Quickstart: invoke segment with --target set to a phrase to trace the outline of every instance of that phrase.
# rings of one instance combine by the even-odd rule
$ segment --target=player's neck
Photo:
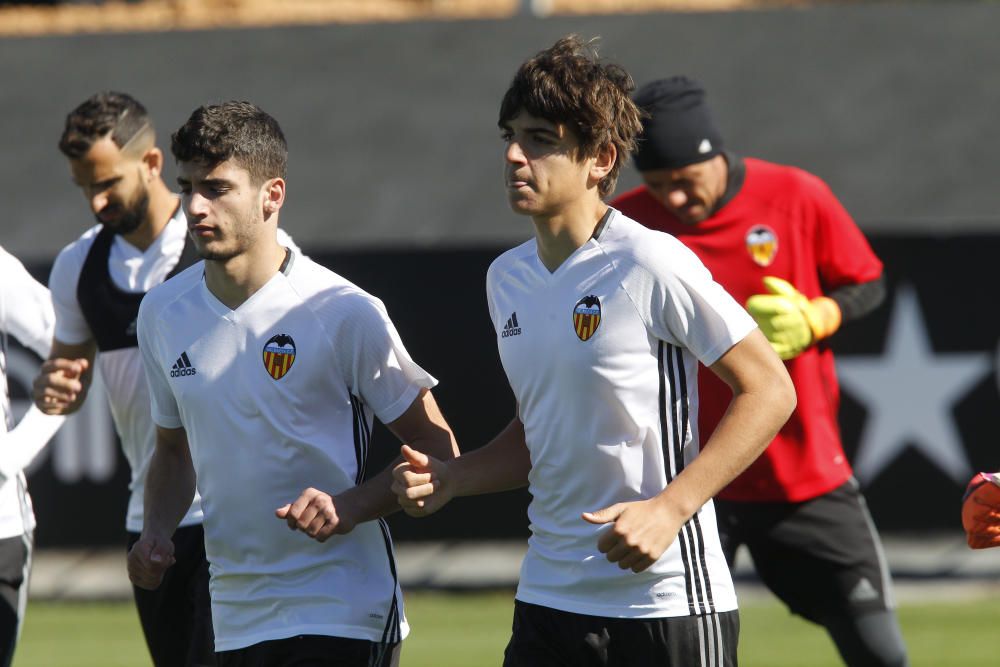
[[[533,217],[539,259],[550,272],[555,272],[575,251],[586,243],[594,234],[596,228],[608,210],[608,206],[598,198],[589,198],[581,199],[551,215]]]
[[[130,233],[121,235],[123,239],[141,251],[147,250],[160,235],[176,212],[179,205],[179,198],[170,191],[161,179],[155,179],[149,187],[149,203],[146,218],[140,226]]]
[[[275,229],[272,234],[255,242],[242,253],[225,260],[205,260],[205,278],[208,289],[217,299],[234,311],[260,289],[280,271],[286,257],[286,249],[277,242]]]

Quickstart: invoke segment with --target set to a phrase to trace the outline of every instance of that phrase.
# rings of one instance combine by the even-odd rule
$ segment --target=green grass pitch
[[[149,664],[132,603],[68,603],[34,602],[29,605],[21,642],[15,657],[14,667],[50,667],[57,664],[81,667],[142,667]],[[402,667],[487,667],[499,664],[509,634],[513,593],[503,592],[453,594],[417,592],[406,595],[406,608],[412,631],[404,645]],[[974,600],[902,604],[899,612],[913,667],[975,667],[999,664],[994,633],[1000,616],[1000,600]],[[768,599],[747,601],[741,608],[740,667],[837,667],[842,664],[825,634],[819,629],[791,615],[776,602]]]

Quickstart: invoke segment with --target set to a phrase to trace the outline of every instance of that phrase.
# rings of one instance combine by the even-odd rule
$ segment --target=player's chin
[[[195,248],[201,258],[205,260],[214,261],[225,261],[234,257],[237,253],[227,249],[220,243],[196,239],[194,239]]]
[[[514,213],[521,215],[531,215],[537,212],[538,207],[536,202],[529,198],[521,194],[516,191],[508,190],[508,202],[509,206]]]

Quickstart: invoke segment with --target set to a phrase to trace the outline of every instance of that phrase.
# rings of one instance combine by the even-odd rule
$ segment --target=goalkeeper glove
[[[963,499],[961,516],[969,547],[977,549],[1000,546],[1000,473],[988,473],[980,472],[974,476],[968,485]]]
[[[747,303],[747,309],[782,360],[793,359],[812,344],[831,335],[839,328],[841,321],[841,311],[836,302],[828,297],[820,297],[810,300],[788,282],[780,278],[769,276],[762,279],[769,293],[751,296]]]

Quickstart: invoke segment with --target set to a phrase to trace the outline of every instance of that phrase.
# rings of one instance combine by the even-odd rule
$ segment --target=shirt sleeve
[[[77,299],[77,290],[81,269],[86,255],[79,241],[63,249],[56,258],[50,273],[49,283],[52,297],[52,303],[55,313],[55,326],[54,337],[61,342],[72,345],[84,343],[92,339],[93,335]]]
[[[638,267],[631,283],[649,283],[635,291],[636,296],[645,293],[636,304],[640,309],[648,302],[650,311],[647,319],[654,335],[660,339],[688,349],[706,366],[713,364],[734,345],[756,328],[756,324],[742,306],[712,278],[711,274],[694,253],[671,236],[655,232],[653,246],[660,247],[651,251],[658,256],[657,260]]]
[[[345,293],[339,306],[346,313],[334,338],[333,349],[345,380],[352,394],[362,399],[383,423],[388,423],[400,417],[417,397],[422,388],[432,388],[438,381],[412,360],[380,300],[362,293]]]
[[[4,276],[0,284],[0,310],[4,330],[44,358],[48,356],[52,342],[55,318],[49,290],[30,275],[21,262],[4,250],[0,248],[0,275]]]
[[[150,302],[145,298],[140,305],[137,321],[137,337],[150,398],[151,415],[155,424],[164,428],[173,429],[182,427],[179,410],[164,370],[170,365],[161,363],[157,356],[158,349],[155,320],[155,313],[146,305]]]
[[[815,248],[821,284],[824,292],[828,292],[839,287],[876,280],[882,273],[883,266],[854,220],[824,182],[816,177],[808,174],[806,184],[807,194],[815,211],[814,217],[816,221]]]

